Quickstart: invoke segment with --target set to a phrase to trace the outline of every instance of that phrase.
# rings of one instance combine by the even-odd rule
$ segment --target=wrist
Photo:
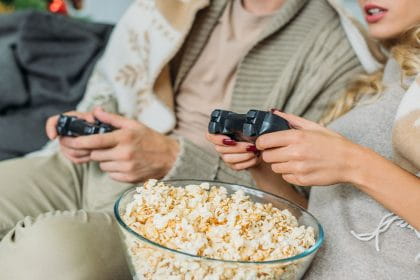
[[[350,154],[348,156],[348,162],[349,166],[345,181],[354,185],[359,188],[365,186],[369,185],[369,179],[372,172],[374,171],[370,170],[376,166],[375,161],[377,154],[368,148],[355,144],[356,148],[352,149]]]
[[[168,141],[167,150],[167,158],[165,166],[165,174],[166,174],[171,170],[177,159],[180,151],[180,145],[177,139],[171,137],[167,137]]]

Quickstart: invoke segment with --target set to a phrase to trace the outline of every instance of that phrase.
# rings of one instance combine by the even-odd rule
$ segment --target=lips
[[[386,14],[388,10],[384,8],[374,4],[368,4],[364,6],[365,16],[366,21],[370,24],[375,23],[381,20]]]

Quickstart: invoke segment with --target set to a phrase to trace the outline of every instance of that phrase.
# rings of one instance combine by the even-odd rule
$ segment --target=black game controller
[[[211,117],[208,127],[209,133],[214,134],[221,134],[229,136],[231,139],[239,141],[242,137],[243,133],[243,125],[246,120],[246,114],[239,114],[229,111],[217,109],[212,112]]]
[[[264,134],[284,130],[290,129],[288,122],[284,119],[276,115],[269,112],[256,110],[249,110],[247,114],[239,114],[229,111],[217,109],[212,112],[210,121],[208,127],[208,132],[212,134],[221,134],[226,135],[236,141],[255,142],[256,138]]]
[[[99,121],[95,121],[95,123],[90,123],[84,120],[71,116],[61,114],[59,117],[56,128],[58,135],[63,136],[69,136],[74,137],[86,135],[100,134],[110,132],[114,130],[112,126],[105,124]]]

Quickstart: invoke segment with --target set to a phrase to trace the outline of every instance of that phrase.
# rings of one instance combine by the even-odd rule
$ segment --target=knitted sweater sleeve
[[[255,186],[255,183],[247,171],[235,171],[231,169],[221,160],[217,154],[209,152],[199,147],[187,139],[180,137],[178,140],[180,144],[180,153],[171,171],[165,176],[164,180],[183,179],[213,180],[246,185],[251,186]]]

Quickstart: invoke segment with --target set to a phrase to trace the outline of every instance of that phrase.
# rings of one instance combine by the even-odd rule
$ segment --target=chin
[[[387,40],[392,39],[396,37],[398,37],[399,33],[398,31],[394,31],[393,29],[388,26],[369,26],[369,34],[374,38],[380,40]]]

